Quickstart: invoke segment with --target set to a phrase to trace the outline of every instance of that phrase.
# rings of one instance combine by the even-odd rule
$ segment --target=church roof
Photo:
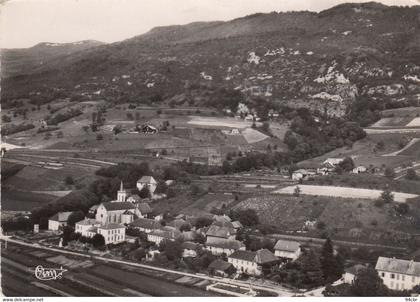
[[[107,230],[111,229],[115,229],[126,228],[123,225],[115,223],[111,223],[98,227],[100,229],[107,229]]]
[[[128,202],[103,202],[102,204],[108,212],[109,211],[114,211],[131,209],[135,209],[136,207],[132,203]]]

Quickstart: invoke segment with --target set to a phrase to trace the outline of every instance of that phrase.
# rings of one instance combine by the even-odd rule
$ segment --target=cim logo
[[[59,269],[49,268],[44,268],[43,266],[39,265],[35,268],[34,274],[35,272],[35,276],[37,279],[45,281],[46,280],[55,280],[60,279],[62,278],[62,274],[68,270],[64,269],[61,266]]]

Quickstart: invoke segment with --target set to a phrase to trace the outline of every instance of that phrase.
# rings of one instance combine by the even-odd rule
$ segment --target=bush
[[[72,176],[66,176],[65,179],[65,184],[68,185],[72,185],[74,184],[74,180],[73,180]]]
[[[101,141],[99,140],[103,140],[103,135],[101,134],[97,134],[96,136],[96,140]]]

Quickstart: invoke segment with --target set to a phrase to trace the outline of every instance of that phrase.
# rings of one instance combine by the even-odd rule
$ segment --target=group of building
[[[307,180],[307,179],[317,175],[327,175],[331,174],[335,172],[338,165],[346,159],[344,158],[328,158],[323,161],[321,165],[317,168],[304,168],[298,169],[292,172],[292,176],[291,176],[293,180]],[[352,169],[351,173],[356,174],[365,173],[369,170],[363,165],[358,165]]]

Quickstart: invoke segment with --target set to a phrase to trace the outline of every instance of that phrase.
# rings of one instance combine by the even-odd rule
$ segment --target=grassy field
[[[408,238],[410,234],[418,231],[413,221],[413,215],[416,215],[418,209],[410,204],[410,213],[405,216],[394,215],[393,205],[386,205],[382,208],[375,207],[373,200],[360,199],[356,200],[341,198],[338,202],[336,198],[320,196],[303,196],[297,197],[272,194],[267,194],[256,197],[248,198],[234,207],[240,209],[253,209],[257,212],[260,223],[273,226],[282,232],[292,233],[296,232],[300,233],[305,232],[305,222],[309,221],[316,222],[321,222],[325,223],[325,228],[307,229],[307,235],[319,236],[326,231],[334,237],[353,240],[367,240],[373,242],[402,244]]]
[[[45,204],[58,198],[52,195],[34,193],[32,192],[21,191],[2,189],[1,196],[1,207],[3,211],[28,211],[34,208]]]
[[[376,200],[381,196],[382,190],[369,189],[334,186],[305,185],[299,185],[302,194],[306,195],[321,196],[327,196],[341,198],[365,199],[369,199]],[[393,192],[395,202],[399,202],[404,203],[408,199],[417,197],[419,195],[399,192]],[[275,191],[273,193],[293,195],[297,186],[289,186]],[[340,202],[339,200],[336,202]]]

